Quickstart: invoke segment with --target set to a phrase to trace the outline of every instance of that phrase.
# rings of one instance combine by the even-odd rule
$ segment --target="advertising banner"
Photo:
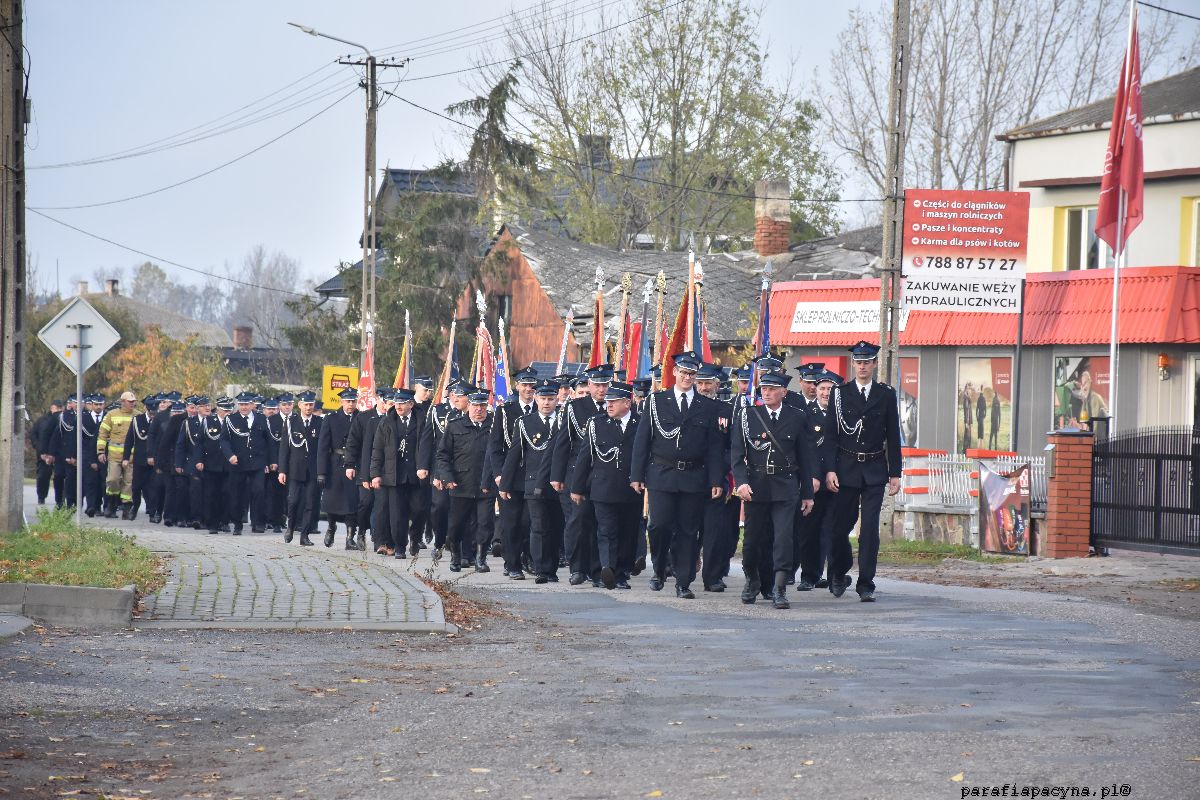
[[[835,332],[870,333],[878,335],[880,323],[880,304],[878,300],[865,301],[796,302],[790,329],[794,333],[831,333]],[[904,330],[908,315],[902,311],[900,318],[900,331]]]
[[[338,393],[344,389],[357,387],[358,383],[359,371],[357,367],[324,365],[323,370],[321,397],[322,406],[325,410],[330,411],[338,409],[340,404]]]
[[[1012,357],[990,358],[963,357],[959,359],[959,377],[957,395],[956,451],[963,454],[969,449],[1011,450],[1011,407]]]
[[[905,447],[917,447],[918,433],[919,361],[919,357],[900,357],[899,362],[900,378],[897,390],[899,405],[899,418],[902,442]]]
[[[1054,358],[1054,392],[1052,430],[1070,427],[1091,430],[1091,419],[1109,416],[1110,384],[1109,357],[1105,356],[1072,356]]]
[[[1020,282],[1026,273],[1029,197],[1027,192],[1004,192],[909,189],[905,193],[904,233],[902,263],[905,308],[935,311],[1018,313],[1020,309]]]
[[[1030,466],[1026,463],[1007,474],[995,471],[985,462],[979,462],[979,495],[980,549],[986,552],[1014,555],[1030,555]]]

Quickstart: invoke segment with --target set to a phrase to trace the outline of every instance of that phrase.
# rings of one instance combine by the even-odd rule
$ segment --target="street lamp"
[[[372,335],[375,317],[376,247],[376,216],[373,212],[373,205],[376,194],[376,130],[377,108],[376,58],[364,45],[318,31],[311,27],[292,22],[288,24],[307,34],[349,45],[365,52],[367,102],[366,111],[366,153],[363,216],[362,253],[362,326],[361,339],[362,359],[366,357],[368,338]]]

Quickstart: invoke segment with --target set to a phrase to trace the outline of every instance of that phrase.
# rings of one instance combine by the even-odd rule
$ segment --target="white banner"
[[[880,322],[880,303],[876,301],[801,302],[796,303],[790,330],[794,333],[822,333],[833,332],[878,333]],[[900,330],[904,330],[907,319],[907,312],[902,310],[900,317]]]
[[[920,277],[909,276],[905,282],[902,293],[904,308],[908,310],[999,313],[1019,313],[1021,305],[1020,279],[992,278],[974,280],[948,276]]]

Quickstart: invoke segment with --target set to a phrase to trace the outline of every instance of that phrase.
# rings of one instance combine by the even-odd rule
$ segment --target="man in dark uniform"
[[[878,346],[861,341],[851,349],[854,379],[834,388],[831,393],[832,418],[825,441],[827,462],[837,466],[826,474],[826,487],[836,494],[830,569],[830,591],[837,597],[842,596],[849,584],[848,573],[854,561],[848,538],[856,516],[860,516],[859,541],[859,571],[856,588],[862,602],[874,602],[874,581],[879,544],[879,520],[885,488],[892,496],[899,491],[902,471],[897,396],[892,387],[874,380]]]
[[[323,417],[317,449],[317,479],[322,489],[322,505],[328,520],[328,527],[324,539],[324,546],[331,547],[334,541],[337,521],[342,521],[346,527],[345,550],[358,550],[356,538],[358,491],[357,483],[351,478],[347,478],[345,465],[346,445],[353,422],[358,413],[357,406],[358,392],[352,388],[346,388],[339,392],[340,409]]]
[[[149,434],[159,403],[159,396],[155,394],[143,398],[144,411],[134,416],[127,432],[124,445],[124,460],[132,470],[131,501],[129,516],[131,520],[136,519],[143,497],[146,501],[147,516],[153,519],[157,514],[157,506],[151,507],[152,498],[151,485],[153,477],[153,467],[147,462],[150,457]]]
[[[388,546],[383,540],[375,520],[375,491],[371,488],[370,469],[374,436],[380,422],[392,406],[391,388],[382,388],[376,392],[375,407],[356,414],[352,421],[347,440],[344,462],[346,478],[356,482],[358,489],[357,522],[357,549],[366,550],[365,531],[370,528],[372,534],[372,543],[377,554],[384,555],[394,555],[387,552]]]
[[[61,401],[53,400],[48,410],[35,421],[28,431],[29,442],[37,458],[36,473],[36,489],[38,505],[44,505],[51,488],[54,471],[54,457],[48,449],[52,439],[53,428],[58,424],[57,416],[63,407]],[[61,505],[61,485],[56,493],[56,505]]]
[[[231,467],[228,472],[228,516],[233,522],[235,534],[241,532],[244,520],[248,515],[253,533],[265,533],[264,493],[266,478],[272,465],[277,463],[277,451],[272,453],[271,440],[264,415],[254,412],[254,396],[247,392],[243,392],[236,397],[237,411],[227,416],[222,446],[222,451]]]
[[[288,488],[287,525],[283,541],[290,544],[296,531],[300,532],[300,546],[313,546],[309,536],[316,532],[319,518],[321,490],[318,462],[318,448],[323,419],[312,414],[316,399],[315,393],[305,392],[297,396],[300,412],[285,419],[283,437],[280,443],[277,461],[278,482]]]
[[[270,526],[275,533],[282,533],[286,518],[288,489],[277,480],[277,465],[270,465],[270,470],[266,477],[264,497],[266,525]],[[286,393],[273,398],[263,399],[262,412],[266,421],[272,452],[277,452],[283,436],[284,420],[291,414],[293,395]],[[281,398],[286,398],[288,411],[286,415],[281,412]]]
[[[498,488],[508,451],[515,442],[515,433],[518,420],[533,410],[535,389],[538,381],[536,372],[531,366],[520,370],[513,375],[518,395],[497,406],[489,439],[484,471]],[[527,566],[522,556],[528,557],[531,522],[523,493],[515,488],[500,498],[497,533],[501,541],[506,576],[516,580],[524,579],[523,567]]]
[[[552,488],[550,478],[554,439],[564,430],[554,425],[559,385],[552,381],[540,381],[535,388],[536,410],[518,419],[511,446],[506,454],[499,485],[501,499],[510,500],[518,491],[524,499],[530,518],[530,561],[537,583],[556,582],[560,554],[556,547],[556,531],[562,528],[562,511],[557,492]]]
[[[629,579],[633,571],[637,550],[636,539],[641,531],[643,497],[630,486],[630,474],[633,446],[639,419],[632,409],[632,385],[612,382],[607,389],[605,414],[593,416],[586,425],[583,444],[577,456],[571,475],[570,495],[573,502],[582,505],[586,498],[593,505],[596,521],[601,583],[608,589],[630,589]]]
[[[725,479],[723,444],[719,423],[719,403],[698,394],[694,388],[695,377],[703,361],[693,350],[674,356],[675,387],[652,394],[646,401],[647,410],[638,426],[631,471],[631,485],[636,491],[649,490],[649,524],[654,573],[649,585],[656,591],[663,589],[668,547],[679,598],[694,599],[690,586],[696,572],[696,545],[702,524],[706,500],[721,496]]]
[[[73,507],[76,503],[76,490],[78,475],[78,466],[76,460],[75,430],[78,423],[77,400],[75,394],[70,394],[67,399],[64,409],[58,416],[57,425],[52,433],[49,447],[54,458],[55,480],[63,485],[63,501],[66,506]]]
[[[824,373],[824,362],[807,362],[796,367],[800,380],[800,393],[804,398],[806,404],[809,408],[816,402],[817,388],[817,382]]]
[[[805,411],[784,405],[783,400],[790,378],[783,369],[762,372],[759,383],[764,405],[746,405],[734,416],[731,455],[736,492],[745,505],[746,525],[743,553],[743,565],[746,581],[741,597],[743,603],[754,603],[764,581],[773,576],[774,588],[770,598],[776,608],[789,608],[785,587],[793,568],[793,529],[798,503],[806,516],[813,506],[815,458]],[[762,550],[771,551],[771,575],[760,573]]]
[[[734,491],[728,479],[724,483],[721,495],[708,500],[705,507],[700,546],[702,565],[701,581],[706,592],[723,592],[726,587],[723,578],[728,572],[729,561],[734,553],[728,550],[728,507]],[[716,400],[723,373],[720,367],[714,364],[703,364],[696,377],[696,391],[704,397]],[[728,465],[730,456],[730,424],[733,409],[730,403],[718,400],[718,422],[722,444],[724,465]]]
[[[149,521],[156,524],[162,522],[166,509],[166,494],[168,487],[169,477],[159,465],[158,452],[164,437],[167,424],[171,417],[171,412],[174,402],[180,400],[180,393],[175,391],[158,393],[159,403],[148,434],[147,445],[147,464],[152,470],[148,486],[147,509],[154,507],[155,513],[149,517]]]
[[[214,413],[202,417],[198,447],[192,459],[195,471],[199,474],[202,490],[202,501],[199,522],[206,527],[209,534],[216,534],[222,530],[228,531],[227,520],[228,504],[226,500],[226,479],[230,467],[224,455],[221,445],[228,413],[233,409],[233,401],[227,397],[221,397],[216,400]]]
[[[98,394],[90,394],[85,397],[84,410],[79,416],[84,448],[83,455],[84,462],[81,466],[81,476],[85,506],[84,513],[89,517],[94,517],[101,509],[103,490],[103,480],[98,459],[97,446],[100,425],[103,416],[104,398]]]
[[[183,424],[186,420],[186,404],[182,399],[171,403],[167,414],[160,414],[164,419],[164,424],[154,439],[155,448],[154,453],[156,477],[162,486],[161,519],[165,527],[182,525],[186,516],[186,495],[176,473],[175,450]]]
[[[467,406],[463,381],[455,381],[447,389],[447,400],[435,405],[430,403],[427,410],[419,439],[417,456],[418,478],[429,483],[431,489],[429,519],[433,534],[433,547],[437,550],[442,549],[447,541],[450,507],[450,495],[437,475],[436,459],[450,421],[462,415],[461,406]],[[461,561],[464,553],[455,553],[454,558]],[[414,384],[423,380],[423,376],[414,380]],[[486,440],[482,456],[486,456]]]
[[[201,455],[201,442],[203,421],[210,413],[210,399],[205,396],[191,396],[187,405],[186,414],[177,439],[174,459],[175,471],[183,491],[182,503],[186,511],[186,521],[194,529],[200,529],[202,524],[204,496],[201,470],[196,469],[197,460]]]
[[[555,436],[551,465],[551,485],[559,495],[564,521],[563,534],[563,546],[570,570],[569,584],[579,585],[590,579],[594,585],[599,586],[601,565],[597,547],[595,510],[586,495],[578,502],[572,502],[570,486],[574,485],[571,473],[585,442],[585,429],[591,418],[605,416],[605,397],[613,376],[612,366],[605,363],[587,371],[588,396],[570,401],[564,408],[561,415],[562,432]]]
[[[484,472],[484,464],[493,416],[488,409],[489,393],[460,383],[469,402],[467,414],[455,416],[446,423],[444,432],[440,437],[435,463],[435,479],[449,499],[449,529],[447,542],[450,549],[450,571],[459,571],[462,566],[461,552],[472,553],[476,572],[490,572],[486,559],[493,529],[496,487]]]
[[[433,461],[436,451],[431,455],[428,464],[422,464],[421,446],[432,402],[433,391],[433,379],[429,376],[422,375],[413,377],[414,411],[422,429],[418,433],[418,447],[417,451],[419,488],[414,496],[411,528],[421,550],[437,540],[432,525],[432,513],[433,491],[432,481]],[[434,553],[435,558],[441,555]]]
[[[377,521],[383,541],[394,550],[395,559],[405,558],[405,543],[408,539],[408,552],[414,559],[419,553],[418,534],[412,535],[411,528],[415,496],[420,484],[416,471],[416,454],[421,421],[414,409],[414,392],[409,389],[392,389],[390,393],[395,403],[379,424],[373,439],[370,467],[371,485],[376,491],[376,501],[379,505]]]
[[[816,395],[807,412],[810,434],[813,442],[817,464],[813,474],[823,479],[814,496],[814,507],[807,516],[797,517],[796,555],[797,567],[800,571],[797,589],[801,591],[828,587],[828,580],[824,575],[829,558],[833,519],[832,508],[834,495],[826,488],[823,477],[836,466],[828,460],[824,442],[832,421],[832,413],[829,407],[830,392],[834,386],[842,383],[842,377],[821,367],[820,374],[814,374],[811,366],[808,372],[816,389]]]

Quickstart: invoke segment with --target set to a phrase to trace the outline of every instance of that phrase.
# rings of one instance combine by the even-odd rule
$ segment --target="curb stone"
[[[92,587],[17,583],[0,585],[0,613],[18,614],[49,625],[70,628],[112,627],[129,628],[136,599],[136,587],[131,584],[118,589]]]

